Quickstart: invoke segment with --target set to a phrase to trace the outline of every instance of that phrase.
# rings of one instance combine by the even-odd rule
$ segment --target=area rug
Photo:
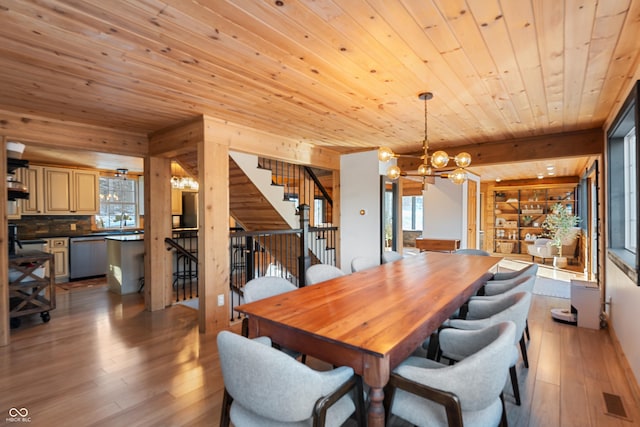
[[[87,279],[79,280],[55,284],[59,287],[65,290],[88,288],[92,288],[100,286],[107,286],[107,282],[106,277],[101,277]]]
[[[570,288],[571,286],[569,281],[556,279],[547,277],[542,277],[541,274],[546,274],[543,268],[538,270],[538,275],[534,284],[533,294],[537,295],[553,297],[559,298],[570,299]],[[514,271],[513,265],[501,261],[499,271],[503,272]]]
[[[559,298],[570,299],[570,289],[571,287],[570,282],[568,282],[541,277],[536,277],[536,279],[533,290],[533,293],[537,295],[547,296]]]

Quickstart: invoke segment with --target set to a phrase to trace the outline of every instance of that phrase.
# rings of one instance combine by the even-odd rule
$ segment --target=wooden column
[[[171,298],[172,271],[171,252],[167,251],[164,239],[171,236],[172,229],[171,218],[171,203],[170,170],[171,160],[166,158],[146,156],[144,163],[144,195],[145,211],[144,234],[145,256],[144,262],[145,278],[145,308],[150,311],[154,311],[163,309],[170,304]]]
[[[0,184],[0,192],[2,200],[0,203],[1,216],[0,227],[0,277],[3,277],[0,281],[0,346],[5,346],[9,344],[10,339],[9,335],[10,333],[9,312],[8,279],[9,275],[8,270],[8,243],[7,194],[6,178],[7,172],[7,161],[5,137],[0,137],[1,146],[0,163],[0,176],[3,177]]]
[[[204,117],[204,138],[197,143],[197,149],[199,180],[199,236],[198,240],[199,282],[199,326],[200,332],[220,330],[228,327],[230,315],[229,310],[229,283],[230,265],[229,248],[229,142],[227,138],[216,138],[216,123]]]

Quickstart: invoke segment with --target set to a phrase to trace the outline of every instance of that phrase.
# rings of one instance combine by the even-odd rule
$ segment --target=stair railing
[[[197,253],[198,243],[196,230],[191,230],[187,231],[174,231],[171,238],[165,238],[165,243],[167,246],[167,250],[174,252],[174,258],[173,279],[172,286],[175,291],[176,298],[176,302],[180,302],[180,292],[182,289],[182,300],[192,299],[198,297],[198,260]],[[187,298],[187,291],[189,296]]]
[[[311,225],[318,225],[322,223],[331,223],[333,202],[330,195],[312,168],[293,164],[271,159],[263,158],[258,158],[258,167],[264,169],[271,170],[272,174],[272,185],[282,186],[284,190],[284,200],[295,202],[298,205],[307,205],[311,206],[313,210],[310,219]]]

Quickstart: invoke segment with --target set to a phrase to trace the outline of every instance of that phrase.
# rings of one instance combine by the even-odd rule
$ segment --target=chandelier
[[[171,163],[171,174],[172,176],[170,181],[172,189],[189,190],[197,191],[199,187],[198,181],[189,176],[185,176],[185,171],[177,162],[173,161]]]
[[[428,143],[427,108],[427,101],[433,98],[432,92],[425,92],[418,95],[419,99],[424,100],[424,138],[422,148],[423,154],[419,155],[408,155],[396,154],[388,147],[380,147],[378,151],[378,157],[380,161],[387,162],[394,158],[403,157],[422,158],[422,164],[418,167],[417,173],[403,172],[396,164],[388,167],[386,174],[389,178],[393,180],[397,179],[401,176],[421,176],[426,190],[427,178],[436,176],[447,177],[455,184],[461,184],[467,180],[467,174],[465,168],[469,166],[471,162],[471,155],[466,152],[459,153],[454,157],[450,157],[445,151],[439,150],[430,155],[428,151],[429,147]],[[433,170],[447,167],[450,160],[454,160],[457,168],[451,172],[447,173],[437,173]]]

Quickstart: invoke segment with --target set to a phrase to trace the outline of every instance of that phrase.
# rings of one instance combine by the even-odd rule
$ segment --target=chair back
[[[483,256],[490,256],[490,253],[486,251],[478,249],[468,248],[464,248],[466,249],[459,249],[454,252],[456,254],[476,255]]]
[[[536,276],[538,269],[538,264],[534,263],[520,270],[516,271],[499,272],[495,273],[493,277],[489,282],[494,281],[505,280],[509,280],[513,279],[517,277]],[[531,247],[531,245],[528,246]]]
[[[279,351],[272,348],[269,340],[262,337],[262,341],[249,339],[228,331],[221,331],[217,337],[219,355],[225,389],[233,399],[231,410],[231,420],[234,424],[234,406],[239,405],[235,413],[251,419],[259,425],[295,422],[302,422],[312,417],[317,400],[329,394],[350,379],[353,375],[353,370],[347,366],[324,372],[316,371]],[[263,423],[258,421],[263,417]]]
[[[515,342],[517,343],[523,334],[531,304],[532,296],[531,292],[519,292],[501,296],[500,298],[474,299],[470,300],[469,305],[469,309],[466,320],[458,321],[461,322],[479,320],[484,320],[488,324],[495,324],[506,321],[512,321],[516,327],[516,337]]]
[[[247,304],[256,301],[269,297],[297,289],[297,287],[287,280],[281,277],[269,276],[263,276],[251,280],[246,283],[243,292],[244,300]]]
[[[513,279],[501,281],[490,281],[485,284],[484,289],[484,295],[490,296],[504,295],[521,292],[533,292],[533,288],[536,280],[536,276],[522,275]]]
[[[382,262],[384,263],[388,263],[403,259],[403,255],[396,251],[383,251],[382,256]]]
[[[319,283],[338,277],[345,275],[343,271],[336,267],[332,265],[324,264],[316,264],[311,266],[306,270],[305,275],[305,281],[306,285],[313,285]]]
[[[451,378],[448,389],[456,394],[459,399],[463,411],[475,411],[484,409],[495,403],[504,389],[511,361],[511,353],[516,334],[516,328],[513,322],[501,322],[484,329],[468,331],[462,330],[452,330],[448,332],[460,335],[466,335],[466,341],[480,341],[489,342],[482,349],[451,366]]]
[[[371,268],[372,268],[381,264],[378,259],[372,257],[360,256],[352,259],[351,264],[351,268],[352,272],[356,272]]]

